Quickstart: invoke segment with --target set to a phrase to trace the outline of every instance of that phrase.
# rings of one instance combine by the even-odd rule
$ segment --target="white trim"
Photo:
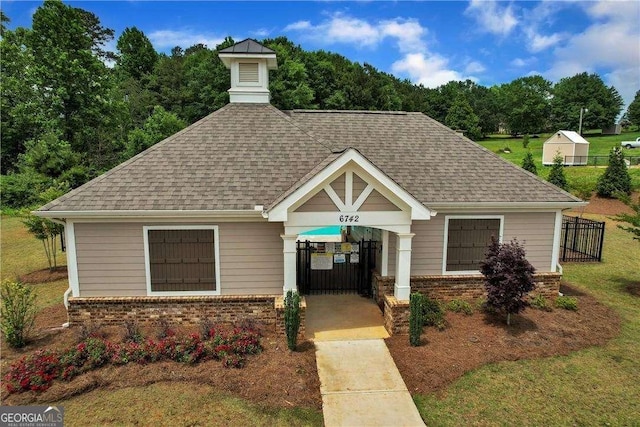
[[[409,193],[391,179],[356,150],[351,148],[346,151],[326,167],[284,199],[271,208],[268,212],[269,221],[276,222],[283,222],[288,221],[289,209],[306,196],[325,184],[329,180],[338,176],[338,173],[350,163],[355,163],[383,187],[388,190],[382,195],[392,194],[408,206],[411,220],[418,219],[423,219],[428,220],[434,215],[431,210],[422,204]]]
[[[358,211],[366,201],[370,195],[374,190],[374,187],[370,184],[368,184],[364,189],[355,202],[354,202],[352,207],[354,211]]]
[[[66,245],[67,265],[69,286],[72,290],[73,297],[79,297],[80,295],[78,271],[75,230],[73,221],[66,221],[65,227],[66,237]]]
[[[569,209],[588,205],[588,202],[582,201],[576,201],[574,202],[463,202],[441,203],[429,203],[429,207],[438,211],[449,210],[454,210],[458,211],[471,210],[476,211],[483,210],[487,211],[500,209],[501,211],[518,212],[545,211],[555,211],[557,209]]]
[[[396,267],[394,289],[394,295],[397,300],[403,301],[407,301],[410,299],[411,287],[410,279],[412,243],[412,238],[416,235],[413,233],[397,233],[396,242]]]
[[[262,212],[253,210],[110,210],[88,211],[57,211],[32,211],[31,213],[39,217],[52,218],[89,218],[110,219],[114,217],[125,218],[139,218],[144,217],[145,219],[158,218],[174,218],[178,219],[187,217],[196,218],[205,218],[209,219],[216,218],[263,218]]]
[[[297,267],[296,263],[297,255],[297,234],[282,234],[280,235],[283,240],[284,277],[283,294],[286,295],[289,290],[297,292]]]
[[[324,188],[324,190],[335,205],[339,211],[346,211],[346,207],[338,195],[330,184],[327,184]]]
[[[358,210],[353,208],[353,170],[347,170],[345,177],[345,206],[349,207],[353,210]]]
[[[552,250],[551,261],[551,267],[550,271],[555,272],[559,264],[558,262],[559,260],[561,234],[562,230],[562,211],[558,210],[556,213],[555,218],[554,233]]]
[[[381,270],[380,272],[382,276],[388,276],[389,252],[389,230],[382,230],[382,245]]]
[[[447,259],[447,250],[449,226],[449,219],[500,219],[499,234],[498,238],[500,243],[503,243],[504,223],[504,215],[445,215],[444,238],[443,245],[442,268],[442,275],[464,275],[479,274],[479,270],[471,271],[446,271]]]
[[[221,290],[220,273],[219,228],[217,225],[159,225],[157,226],[143,226],[143,234],[145,262],[146,284],[147,296],[179,296],[202,295],[220,295]],[[215,267],[216,287],[216,291],[151,291],[151,284],[150,261],[149,249],[148,233],[149,230],[214,230],[214,251]]]

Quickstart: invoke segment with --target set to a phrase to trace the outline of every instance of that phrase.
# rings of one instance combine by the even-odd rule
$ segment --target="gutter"
[[[103,210],[99,211],[32,211],[31,213],[37,216],[50,219],[59,218],[93,218],[100,219],[125,218],[146,218],[150,219],[157,218],[185,218],[183,217],[212,219],[215,218],[236,218],[240,217],[253,218],[262,218],[262,212],[254,210]]]
[[[571,209],[588,205],[588,202],[583,201],[577,202],[548,202],[544,203],[538,202],[513,203],[495,202],[474,202],[452,203],[425,203],[431,208],[439,210],[447,209],[464,210],[493,209],[520,210],[524,209],[545,211],[543,210]]]

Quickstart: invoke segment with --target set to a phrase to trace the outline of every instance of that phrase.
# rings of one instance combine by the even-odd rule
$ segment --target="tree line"
[[[146,34],[134,27],[125,29],[116,41],[117,53],[104,50],[104,45],[115,37],[114,31],[103,26],[95,14],[63,3],[59,0],[46,0],[33,14],[31,28],[6,29],[8,17],[3,14],[0,45],[2,85],[1,99],[2,119],[1,150],[3,207],[18,207],[39,204],[76,187],[228,103],[230,74],[217,56],[218,51],[235,43],[229,36],[213,49],[200,44],[184,49],[175,46],[169,54],[156,52]],[[270,74],[271,104],[280,109],[347,109],[420,111],[476,140],[502,129],[514,135],[561,129],[577,129],[581,107],[588,109],[583,118],[583,128],[600,128],[610,126],[620,114],[623,102],[616,88],[606,85],[597,74],[581,73],[553,84],[541,76],[521,77],[507,84],[485,87],[469,80],[450,82],[437,88],[428,88],[380,71],[368,64],[355,63],[338,54],[325,51],[305,51],[284,36],[259,41],[277,52],[279,68]],[[627,115],[640,123],[638,94]]]

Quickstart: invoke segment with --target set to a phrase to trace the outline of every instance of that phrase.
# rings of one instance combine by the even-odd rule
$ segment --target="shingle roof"
[[[566,138],[575,143],[585,144],[589,144],[589,142],[576,132],[575,131],[559,130],[546,141],[547,142],[551,142],[551,143],[555,142],[554,139],[557,133],[558,134],[563,134]]]
[[[338,156],[337,151],[351,147],[356,149],[427,207],[431,204],[478,202],[575,202],[579,200],[503,159],[420,113],[348,111],[302,111],[282,112],[267,104],[229,104],[86,184],[42,207],[42,211],[161,210],[253,210],[256,205],[269,206],[301,185]]]
[[[248,38],[244,40],[224,49],[220,50],[219,53],[239,53],[262,54],[273,54],[277,53],[273,50],[264,46],[253,39]]]

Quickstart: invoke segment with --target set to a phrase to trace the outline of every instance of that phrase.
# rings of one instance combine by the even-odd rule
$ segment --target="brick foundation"
[[[445,302],[455,299],[460,299],[468,301],[474,301],[486,297],[486,293],[482,275],[425,276],[411,276],[411,291],[420,293],[433,299]],[[389,334],[400,333],[408,333],[409,303],[404,301],[398,301],[393,297],[395,277],[383,277],[374,273],[373,282],[374,295],[379,306],[384,310],[385,326]],[[542,295],[546,298],[553,301],[558,295],[560,284],[561,274],[551,272],[535,274],[536,289],[529,294],[534,295]]]
[[[186,296],[106,297],[69,297],[69,322],[73,326],[88,322],[107,325],[112,324],[120,325],[126,320],[134,320],[143,325],[153,325],[164,319],[172,323],[188,326],[197,326],[205,318],[215,323],[233,323],[247,319],[273,326],[276,331],[284,332],[284,308],[282,295],[267,295],[265,296]],[[306,313],[306,302],[302,297],[301,306],[301,317],[300,334],[304,338]]]

